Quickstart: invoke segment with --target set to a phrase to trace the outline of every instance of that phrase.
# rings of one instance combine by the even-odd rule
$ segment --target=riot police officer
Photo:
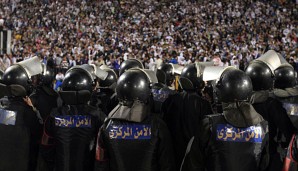
[[[156,73],[156,76],[158,80],[158,83],[154,83],[152,86],[151,90],[153,97],[153,104],[155,113],[156,113],[162,118],[163,118],[162,107],[163,102],[171,95],[175,94],[177,92],[169,88],[168,87],[166,84],[166,75],[164,71],[159,69],[158,69]]]
[[[37,161],[38,150],[41,134],[42,125],[39,122],[40,119],[34,109],[30,98],[28,97],[32,91],[33,84],[32,86],[31,76],[32,76],[42,73],[42,65],[37,56],[36,57],[20,62],[9,67],[3,74],[3,84],[1,84],[1,91],[8,98],[8,102],[0,108],[0,138],[1,136],[0,162],[1,170],[12,170],[16,171],[25,170],[35,170]]]
[[[164,112],[162,112],[162,105],[166,100],[170,96],[176,94],[176,93],[179,88],[177,88],[176,81],[176,77],[179,77],[183,68],[183,67],[176,64],[168,64],[166,63],[162,65],[160,69],[157,69],[156,74],[158,81],[158,83],[153,84],[153,85],[151,89],[153,97],[153,102],[154,110],[162,119],[164,115]]]
[[[183,91],[173,95],[170,95],[167,100],[163,103],[162,110],[164,114],[163,119],[169,128],[173,142],[174,146],[176,163],[176,168],[179,169],[184,156],[185,150],[190,139],[194,136],[200,122],[205,115],[213,113],[209,102],[201,97],[198,93],[202,88],[204,84],[201,77],[199,75],[200,70],[196,68],[195,63],[187,66],[182,70],[180,79],[179,80],[180,86],[182,87]]]
[[[39,75],[35,91],[30,95],[30,99],[31,99],[33,104],[40,113],[44,121],[48,116],[53,108],[57,107],[57,101],[58,95],[56,91],[54,91],[53,84],[53,82],[55,78],[55,74],[54,69],[47,66],[43,65],[43,74]]]
[[[222,72],[223,70],[232,69],[236,67],[228,66],[206,66],[202,72],[202,78],[205,83],[205,86],[202,92],[204,98],[211,104],[213,113],[222,113],[223,111],[222,107],[223,109],[222,103],[218,98],[218,97],[215,93],[214,88],[215,90],[215,83],[218,78],[217,77],[221,71]]]
[[[250,100],[256,111],[262,115],[264,119],[268,121],[269,127],[269,151],[270,157],[269,170],[278,170],[278,171],[282,169],[282,162],[285,156],[285,150],[284,150],[289,143],[293,134],[294,129],[292,124],[287,114],[285,109],[280,101],[270,95],[274,85],[275,74],[274,76],[274,70],[278,68],[282,64],[286,62],[282,57],[273,50],[270,50],[257,59],[251,62],[245,71],[247,75],[251,78],[253,87],[253,93]]]
[[[175,79],[174,70],[173,64],[170,64],[166,63],[162,65],[160,69],[162,71],[166,74],[166,85],[170,87],[171,87]]]
[[[286,144],[282,144],[283,147],[288,147],[287,150],[287,155],[284,161],[284,165],[283,170],[286,171],[297,170],[298,153],[297,152],[297,139],[298,119],[298,115],[297,111],[298,105],[298,88],[296,85],[296,80],[295,71],[293,67],[293,66],[288,63],[283,63],[274,71],[275,77],[273,94],[276,99],[278,99],[286,110],[289,117],[295,128],[295,134],[293,135],[291,140],[289,146]]]
[[[166,84],[170,89],[174,90],[178,90],[176,83],[176,76],[179,76],[181,73],[183,69],[183,66],[177,65],[179,64],[166,63],[162,65],[160,69],[161,70],[166,74]]]
[[[91,105],[98,107],[106,114],[109,114],[110,111],[115,108],[118,103],[118,100],[115,91],[117,81],[118,77],[115,71],[111,69],[107,66],[105,65],[101,65],[100,68],[108,73],[108,75],[106,79],[104,80],[99,80],[99,88],[91,95],[93,96],[91,101],[90,104]]]
[[[283,106],[286,110],[289,117],[295,127],[298,128],[298,122],[297,118],[298,112],[297,114],[295,109],[296,109],[298,105],[298,88],[296,84],[296,80],[295,71],[291,64],[285,63],[287,64],[283,64],[274,71],[275,75],[274,88],[273,93],[274,97],[278,99],[283,105]]]
[[[261,115],[259,115],[247,101],[252,90],[252,86],[250,78],[241,70],[228,68],[223,68],[223,71],[219,73],[215,88],[216,93],[221,102],[225,103],[223,113],[211,115],[208,115],[199,126],[197,135],[190,141],[186,157],[181,170],[190,171],[194,170],[223,171],[235,171],[244,170],[242,171],[262,170],[266,169],[268,162],[268,155],[266,155],[266,150],[268,150],[268,125]]]
[[[133,68],[139,68],[144,69],[144,66],[142,62],[137,59],[129,59],[125,60],[125,61],[121,63],[119,71],[119,75],[121,75],[127,70]]]
[[[188,65],[184,67],[181,73],[181,77],[187,78],[187,79],[191,81],[193,89],[201,96],[201,91],[204,87],[205,86],[205,82],[202,80],[202,76],[203,70],[205,66],[204,62],[200,62],[202,63],[196,63]],[[208,63],[213,64],[209,62],[205,62],[207,63],[206,65],[210,64]]]
[[[103,170],[116,171],[130,171],[134,170],[151,171],[170,171],[174,170],[174,158],[170,135],[166,126],[163,121],[159,119],[156,115],[152,113],[151,107],[151,95],[150,84],[158,82],[154,72],[150,70],[134,69],[130,69],[121,75],[118,80],[116,90],[119,101],[118,105],[109,115],[104,125],[100,131],[96,151],[96,170],[99,171]]]
[[[96,108],[88,105],[88,101],[90,100],[91,94],[94,87],[96,78],[105,79],[108,74],[94,65],[85,64],[80,66],[75,66],[68,70],[62,83],[62,89],[59,93],[61,98],[63,101],[63,105],[53,109],[46,123],[43,139],[43,145],[53,145],[56,149],[54,170],[62,171],[75,170],[79,171],[88,170],[92,170],[94,165],[95,151],[94,143],[99,127],[102,125],[105,115]]]
[[[43,65],[43,73],[37,76],[37,83],[35,91],[30,95],[30,100],[31,98],[32,103],[36,108],[38,113],[42,119],[42,124],[47,119],[50,114],[51,110],[54,108],[56,108],[59,102],[62,103],[58,99],[58,93],[54,90],[53,86],[53,82],[55,78],[55,72],[54,68],[48,67],[50,66]],[[38,162],[37,169],[38,170],[42,171],[53,170],[54,162],[53,160],[54,156],[54,150],[56,149],[51,146],[45,146],[41,144],[39,150]]]

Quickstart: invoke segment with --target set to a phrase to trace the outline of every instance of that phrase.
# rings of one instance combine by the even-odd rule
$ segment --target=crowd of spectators
[[[72,66],[88,63],[106,64],[115,69],[119,68],[121,62],[129,58],[137,58],[143,61],[147,68],[154,69],[158,67],[164,62],[176,63],[183,65],[197,61],[214,61],[216,65],[233,65],[241,69],[245,68],[249,61],[258,57],[269,49],[273,49],[279,52],[295,66],[298,50],[298,4],[293,1],[260,0],[262,1],[248,0],[148,0],[143,1],[137,0],[70,0],[66,1],[42,0],[0,0],[0,18],[4,19],[3,29],[12,30],[11,55],[1,55],[0,62],[0,69],[3,70],[12,64],[36,55],[40,56],[45,62],[52,59],[63,72]]]

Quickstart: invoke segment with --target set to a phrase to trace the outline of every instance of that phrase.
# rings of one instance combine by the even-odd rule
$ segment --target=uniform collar
[[[239,102],[237,107],[236,103],[233,103],[223,104],[223,114],[224,116],[227,121],[228,122],[237,127],[247,127],[259,124],[261,122],[264,120],[262,116],[258,113],[255,110],[251,104],[246,102]]]
[[[135,102],[131,105],[133,106],[125,106],[121,104],[119,104],[112,110],[108,116],[108,118],[118,119],[135,122],[142,122],[148,115],[150,111],[150,106],[147,104],[142,103],[138,102]]]

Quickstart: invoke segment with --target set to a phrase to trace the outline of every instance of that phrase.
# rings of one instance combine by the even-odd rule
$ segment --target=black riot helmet
[[[52,68],[48,66],[44,66],[43,75],[42,73],[41,80],[41,84],[44,85],[50,86],[52,85],[55,78],[55,72],[54,68]]]
[[[87,90],[91,92],[92,92],[93,79],[92,78],[90,74],[86,70],[79,68],[76,68],[69,70],[66,74],[64,79],[62,83],[62,90],[65,91],[74,91]]]
[[[270,68],[265,63],[257,61],[253,61],[255,62],[250,63],[248,67],[247,67],[245,71],[246,73],[251,79],[254,91],[267,90],[269,90],[273,88],[274,76]]]
[[[23,86],[26,91],[27,95],[30,95],[32,92],[33,91],[32,76],[36,76],[42,73],[42,64],[37,56],[36,56],[29,59],[19,62],[18,63],[13,65],[6,69],[6,70],[3,75],[2,82],[7,85],[11,85],[13,84]]]
[[[171,85],[175,78],[174,73],[173,69],[174,71],[174,69],[172,65],[170,64],[165,63],[165,64],[162,65],[160,69],[161,70],[166,74],[166,82],[167,86],[171,86]]]
[[[204,87],[204,83],[201,76],[200,75],[199,77],[198,70],[195,64],[191,64],[186,66],[185,66],[181,73],[181,77],[183,77],[189,79],[192,83],[195,89],[197,88],[202,89]]]
[[[248,98],[252,92],[252,83],[250,78],[243,71],[236,69],[228,69],[230,70],[226,70],[222,73],[220,78],[215,87],[215,91],[220,101],[223,102],[229,103],[230,102],[244,101],[248,99]]]
[[[117,85],[116,90],[119,101],[125,104],[128,104],[134,101],[139,101],[145,103],[147,102],[149,98],[151,93],[150,86],[150,80],[146,74],[141,70],[136,70],[132,69],[125,72],[120,76],[117,82]]]
[[[110,69],[102,69],[108,73],[108,75],[105,80],[100,80],[100,87],[109,87],[113,85],[115,83],[116,83],[118,78],[117,75],[114,70]]]
[[[294,87],[296,82],[295,72],[293,67],[289,65],[282,65],[274,71],[275,75],[275,77],[274,88],[278,88],[282,89]]]
[[[143,62],[138,61],[140,60],[134,59],[129,59],[125,60],[125,61],[121,63],[119,71],[119,75],[121,75],[127,70],[133,68],[137,68],[144,69],[144,67],[142,63]]]
[[[163,70],[159,69],[157,69],[156,74],[157,78],[159,83],[166,85],[166,74]]]
[[[24,68],[19,65],[13,65],[6,69],[6,70],[3,75],[2,80],[5,85],[10,85],[14,84],[23,86],[25,89],[28,95],[33,91],[32,81],[29,77]]]

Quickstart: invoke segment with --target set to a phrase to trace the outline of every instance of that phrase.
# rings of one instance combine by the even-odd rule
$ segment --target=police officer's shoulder
[[[201,122],[202,125],[208,124],[212,124],[212,120],[218,118],[225,116],[221,113],[217,113],[219,114],[215,114],[205,115]]]
[[[209,140],[211,132],[212,132],[212,131],[211,127],[212,129],[213,122],[212,120],[216,118],[223,117],[223,114],[214,114],[210,115],[206,115],[200,122],[198,129],[198,135],[194,136],[196,137],[205,145]]]
[[[104,121],[106,117],[106,114],[99,108],[94,106],[88,105],[86,105],[86,110],[88,113],[89,114],[92,116],[97,117],[99,120]]]
[[[151,123],[152,127],[152,134],[157,134],[154,136],[158,136],[158,134],[161,134],[161,137],[163,133],[164,135],[164,131],[167,130],[168,130],[168,128],[166,124],[160,117],[154,115],[153,114]]]

